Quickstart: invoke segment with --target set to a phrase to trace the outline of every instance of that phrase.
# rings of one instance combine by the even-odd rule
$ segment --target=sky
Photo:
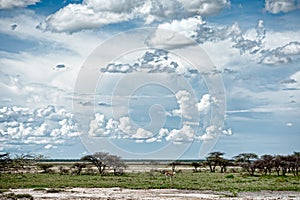
[[[8,152],[13,155],[28,152],[45,155],[49,158],[79,158],[85,155],[101,151],[121,156],[126,159],[203,159],[209,152],[216,151],[224,152],[227,158],[246,152],[253,152],[259,155],[268,154],[289,154],[300,150],[300,23],[300,0],[294,0],[197,0],[193,1],[183,0],[32,0],[0,0],[0,152]]]

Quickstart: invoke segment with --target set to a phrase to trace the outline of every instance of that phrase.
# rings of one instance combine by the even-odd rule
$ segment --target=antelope
[[[169,176],[170,180],[171,182],[172,180],[173,175],[174,176],[176,172],[174,171],[168,172],[170,171],[168,171],[164,172],[164,173],[166,180]]]

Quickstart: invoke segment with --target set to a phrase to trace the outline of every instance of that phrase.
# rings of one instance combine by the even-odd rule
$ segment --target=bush
[[[234,175],[233,174],[229,174],[224,177],[226,178],[232,178],[230,179],[234,178]]]

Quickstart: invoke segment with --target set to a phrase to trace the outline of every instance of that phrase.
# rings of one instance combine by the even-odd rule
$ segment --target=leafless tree
[[[122,161],[121,157],[113,155],[109,155],[107,158],[108,166],[112,168],[114,173],[114,175],[121,174],[121,175],[125,172],[123,171],[127,166],[123,160]]]

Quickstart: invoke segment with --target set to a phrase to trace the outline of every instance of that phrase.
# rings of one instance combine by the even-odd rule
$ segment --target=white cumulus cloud
[[[190,142],[194,140],[195,133],[194,129],[191,126],[185,125],[180,129],[175,129],[171,130],[167,136],[166,137],[166,141],[171,141],[178,144],[185,142]]]
[[[210,125],[212,126],[208,126],[206,129],[204,134],[198,137],[200,138],[197,139],[205,141],[214,139],[215,138],[222,133],[221,128],[216,127],[215,125]]]
[[[23,108],[15,106],[11,107],[2,107],[0,110],[0,135],[4,142],[3,143],[4,149],[9,148],[16,148],[20,145],[44,145],[46,149],[53,148],[59,144],[65,144],[72,143],[72,138],[76,138],[82,134],[77,129],[77,123],[74,118],[72,114],[63,109],[56,109],[54,106],[50,105],[49,106],[35,109],[32,110],[27,108]]]
[[[213,97],[209,94],[204,94],[201,99],[199,103],[196,104],[197,106],[198,111],[204,114],[207,114],[209,112],[211,105],[217,102],[216,100],[217,99]]]
[[[178,106],[179,104],[179,109],[174,110],[173,109],[172,114],[176,116],[181,116],[188,119],[192,119],[193,118],[193,114],[195,110],[196,106],[196,102],[195,100],[189,92],[185,90],[179,90],[175,95],[175,96],[177,100]]]
[[[100,27],[108,24],[112,24],[124,21],[127,21],[130,17],[128,14],[124,13],[107,12],[105,11],[97,12],[93,6],[77,4],[70,4],[55,13],[47,17],[44,25],[44,29],[53,31],[54,32],[75,32],[84,29],[90,29]]]
[[[0,3],[0,9],[10,9],[20,7],[25,7],[29,5],[33,5],[41,1],[39,0],[1,0]]]
[[[215,14],[219,12],[226,7],[230,5],[228,0],[214,0],[210,1],[206,0],[199,0],[193,1],[179,0],[175,1],[163,0],[159,1],[155,0],[124,0],[120,1],[114,0],[102,0],[98,1],[94,0],[85,0],[79,4],[69,4],[50,16],[49,15],[43,24],[39,27],[41,28],[55,32],[74,32],[86,29],[98,28],[110,24],[118,23],[130,20],[142,20],[146,24],[150,24],[156,22],[161,22],[167,20],[182,19],[198,15],[205,16]]]
[[[298,9],[300,9],[300,1],[298,0],[265,0],[265,10],[271,13],[276,14],[281,13],[279,12],[284,12],[284,13],[292,11]]]
[[[158,25],[158,29],[164,29],[180,33],[186,36],[187,37],[195,37],[197,34],[197,30],[200,28],[198,27],[204,23],[200,15],[195,17],[191,17],[186,19],[178,20],[176,20],[176,19],[169,23],[163,23]],[[176,42],[175,40],[174,42]]]

